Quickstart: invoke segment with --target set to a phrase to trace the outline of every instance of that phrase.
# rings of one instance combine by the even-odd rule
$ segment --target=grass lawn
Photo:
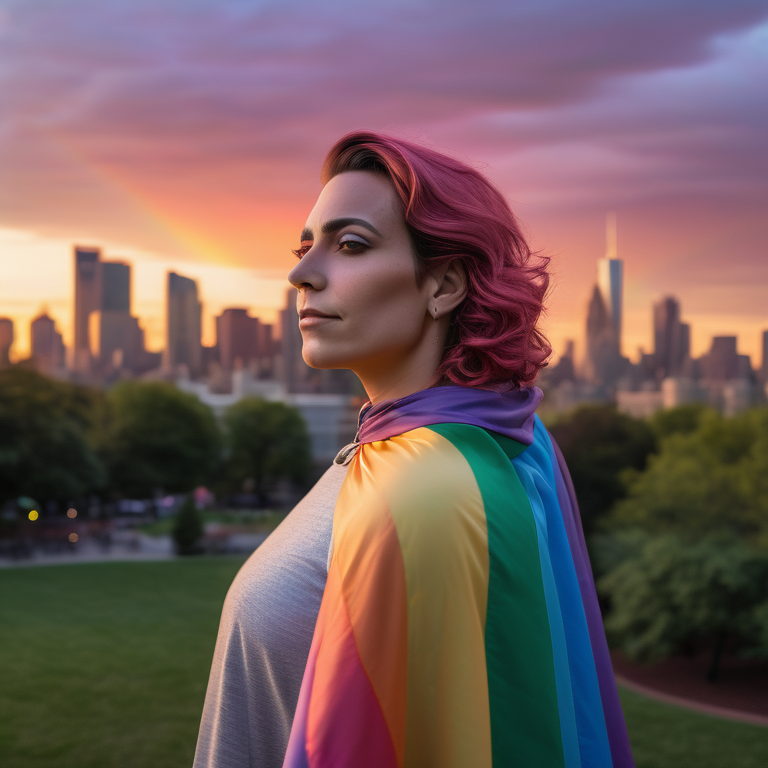
[[[628,690],[619,689],[637,768],[765,768],[768,764],[768,728],[721,719],[673,706],[656,702]]]
[[[163,562],[108,563],[5,569],[0,571],[0,764],[5,768],[190,768],[222,601],[226,590],[244,558],[206,558]],[[768,763],[768,729],[725,721],[657,703],[626,691],[622,696],[638,768],[764,768]]]
[[[244,558],[207,558],[161,562],[77,564],[0,570],[0,764],[5,768],[190,768],[224,594]]]

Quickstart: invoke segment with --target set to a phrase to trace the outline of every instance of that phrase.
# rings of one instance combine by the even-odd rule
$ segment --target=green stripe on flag
[[[493,765],[527,768],[563,768],[564,763],[551,637],[542,577],[536,528],[530,503],[508,454],[516,455],[526,448],[519,443],[471,425],[441,424],[428,427],[448,440],[464,455],[476,478],[484,504],[487,523],[490,571],[485,640],[490,706]]]

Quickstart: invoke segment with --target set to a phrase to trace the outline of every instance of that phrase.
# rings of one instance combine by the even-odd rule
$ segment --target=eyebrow
[[[321,234],[326,235],[331,234],[350,225],[357,225],[367,229],[380,237],[384,236],[371,224],[364,219],[351,217],[346,218],[339,218],[330,220],[324,223],[321,228]],[[303,229],[300,237],[301,241],[310,240],[314,240],[314,236],[313,231],[309,228]]]

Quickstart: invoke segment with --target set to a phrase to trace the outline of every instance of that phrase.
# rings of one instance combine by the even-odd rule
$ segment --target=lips
[[[318,310],[306,308],[299,311],[299,316],[300,320],[312,317],[334,319],[340,319],[338,316],[326,313],[321,312]]]

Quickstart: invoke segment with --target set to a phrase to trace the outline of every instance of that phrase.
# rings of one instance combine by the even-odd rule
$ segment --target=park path
[[[84,539],[55,551],[44,551],[36,548],[30,557],[14,558],[0,555],[0,569],[6,568],[116,561],[134,561],[169,560],[177,558],[171,536],[149,536],[145,534],[131,531],[128,535],[117,536],[109,547],[103,547],[91,539]],[[266,538],[268,534],[234,531],[218,537],[215,543],[215,554],[251,554]]]
[[[94,540],[84,540],[55,551],[44,551],[37,549],[28,557],[18,558],[0,557],[0,568],[7,568],[86,563],[91,562],[165,560],[177,558],[173,548],[173,543],[170,536],[152,537],[136,532],[129,537],[124,537],[106,548],[99,545]]]
[[[693,658],[675,657],[650,665],[644,666],[632,664],[619,653],[613,652],[612,658],[617,681],[628,689],[662,702],[698,711],[714,716],[762,726],[768,727],[768,663],[729,658],[725,659],[718,681],[712,684],[705,679],[709,658],[704,654]]]

